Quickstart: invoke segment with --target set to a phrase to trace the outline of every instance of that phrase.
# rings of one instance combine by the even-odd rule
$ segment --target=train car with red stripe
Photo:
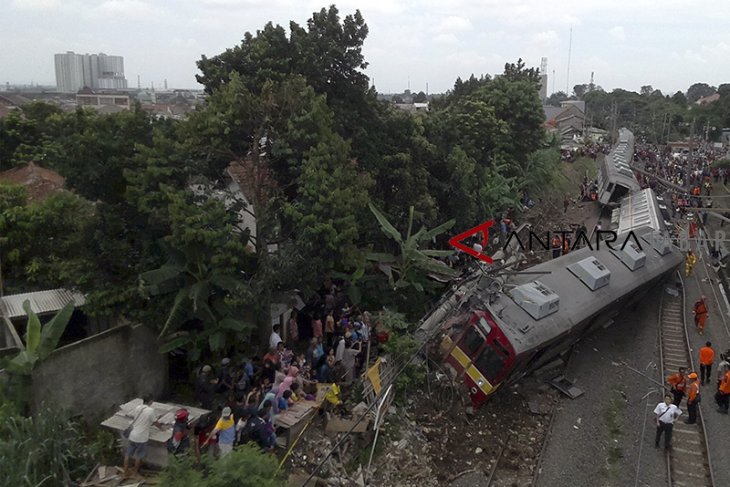
[[[474,408],[484,404],[500,387],[513,382],[559,356],[592,331],[610,325],[619,313],[629,308],[661,281],[672,275],[683,260],[683,254],[669,239],[667,234],[648,225],[631,231],[609,246],[605,242],[598,248],[585,247],[527,269],[505,281],[498,280],[486,273],[471,278],[442,301],[441,305],[425,320],[419,332],[433,340],[432,328],[440,332],[436,341],[444,362],[464,382]]]

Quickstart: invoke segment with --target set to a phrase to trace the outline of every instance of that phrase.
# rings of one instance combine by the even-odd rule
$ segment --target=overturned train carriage
[[[683,260],[681,252],[669,242],[664,233],[650,226],[643,226],[619,237],[608,249],[605,244],[593,249],[586,247],[528,269],[529,274],[516,274],[507,282],[486,275],[473,277],[451,292],[436,310],[422,322],[418,338],[425,340],[438,334],[439,353],[452,372],[463,379],[474,407],[479,407],[503,384],[513,382],[563,353],[582,338],[600,327],[608,326],[617,315],[638,300],[657,283],[671,274]]]

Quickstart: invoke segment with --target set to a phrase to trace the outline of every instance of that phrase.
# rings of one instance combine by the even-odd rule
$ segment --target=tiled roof
[[[62,190],[64,185],[65,179],[60,175],[54,171],[37,166],[32,161],[24,166],[19,166],[0,173],[0,181],[4,181],[25,186],[27,190],[29,201],[36,201],[45,199],[54,192]]]

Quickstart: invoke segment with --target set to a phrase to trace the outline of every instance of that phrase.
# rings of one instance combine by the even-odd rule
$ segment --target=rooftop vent
[[[634,241],[627,241],[623,247],[623,249],[611,249],[610,251],[625,265],[632,271],[634,271],[644,266],[646,261],[646,255]]]
[[[666,235],[656,231],[641,235],[642,240],[643,240],[651,246],[662,256],[666,255],[671,252],[671,248],[672,246],[670,238]]]
[[[594,291],[608,284],[610,279],[610,270],[594,257],[588,257],[567,267],[569,271],[577,277],[593,291]]]
[[[511,296],[518,305],[535,319],[538,320],[557,311],[559,307],[559,296],[553,291],[538,280],[515,287],[511,292]]]

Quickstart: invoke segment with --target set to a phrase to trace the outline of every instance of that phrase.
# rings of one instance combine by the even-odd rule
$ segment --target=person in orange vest
[[[708,311],[707,307],[705,303],[705,296],[703,295],[694,305],[693,311],[694,315],[695,324],[700,335],[703,335],[706,319],[707,319]]]
[[[711,371],[714,360],[715,353],[711,346],[711,342],[707,341],[704,347],[700,348],[699,353],[700,370],[701,384],[710,383],[711,377]]]
[[[565,255],[569,253],[570,252],[571,242],[570,238],[566,236],[564,237],[563,246],[563,255]]]
[[[552,252],[553,258],[558,258],[561,254],[562,245],[560,237],[558,235],[554,235],[552,238],[551,246],[552,248]]]
[[[692,250],[688,250],[686,257],[685,266],[685,271],[686,277],[687,277],[691,276],[693,268],[695,265],[697,261],[697,257],[695,255]]]
[[[724,368],[724,374],[717,391],[715,398],[718,405],[718,412],[723,414],[727,414],[730,406],[730,369],[726,365]]]
[[[686,389],[686,379],[685,375],[686,368],[680,367],[677,373],[672,375],[667,378],[667,382],[671,385],[671,392],[674,398],[673,403],[677,406],[679,406],[683,397],[684,397]]]
[[[690,381],[688,388],[687,401],[688,419],[684,422],[687,424],[695,424],[697,416],[697,407],[701,399],[700,391],[700,387],[698,379],[698,376],[694,371],[687,376]]]

